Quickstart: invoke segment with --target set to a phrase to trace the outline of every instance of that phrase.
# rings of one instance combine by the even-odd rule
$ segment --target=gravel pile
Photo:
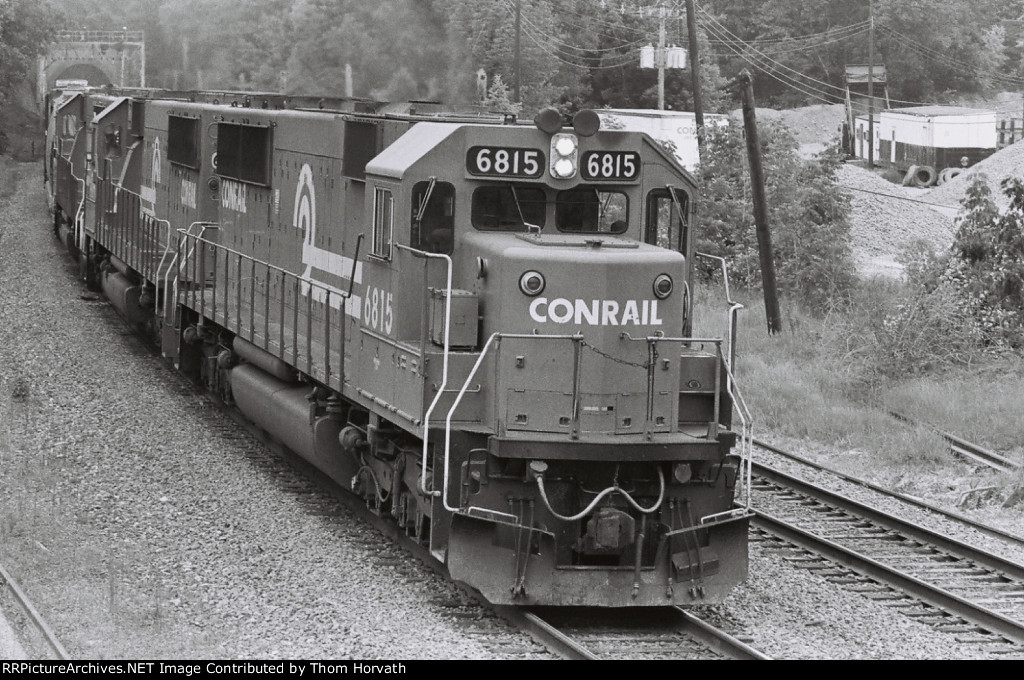
[[[944,250],[951,245],[955,232],[954,219],[958,209],[935,205],[927,190],[893,184],[879,175],[853,163],[846,163],[840,167],[839,183],[850,192],[851,212],[850,218],[852,245],[859,271],[867,275],[881,274],[899,275],[903,269],[896,259],[904,248],[915,241],[925,241],[938,250]]]
[[[992,191],[992,198],[1002,211],[1008,207],[1009,201],[999,188],[1002,180],[1009,177],[1024,178],[1024,143],[1017,143],[1000,150],[988,158],[978,163],[950,181],[929,191],[927,200],[959,207],[960,200],[964,197],[966,190],[974,180],[975,176],[982,173],[986,175],[986,183]]]
[[[923,189],[893,183],[855,163],[845,163],[840,173],[840,183],[850,190],[852,198],[851,220],[854,255],[859,271],[865,275],[899,276],[903,268],[895,261],[899,252],[910,242],[922,239],[938,249],[948,248],[955,233],[954,221],[967,188],[977,173],[984,173],[996,204],[1003,210],[1008,206],[1008,200],[1001,192],[999,183],[1007,177],[1024,177],[1024,144],[1017,144],[1002,149],[942,186]],[[759,122],[781,121],[791,129],[806,157],[818,152],[838,138],[845,113],[843,104],[810,106],[784,111],[758,108],[756,114]],[[992,102],[968,103],[963,105],[992,109]]]
[[[0,203],[0,484],[8,492],[0,496],[0,561],[28,592],[74,658],[252,658],[441,659],[548,658],[532,640],[515,632],[338,505],[287,490],[278,480],[296,476],[289,468],[260,452],[228,419],[184,387],[163,362],[148,355],[106,305],[72,279],[70,262],[52,237],[36,165],[22,165],[2,184],[18,188]]]

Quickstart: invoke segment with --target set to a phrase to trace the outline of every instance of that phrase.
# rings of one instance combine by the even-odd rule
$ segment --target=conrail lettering
[[[637,326],[662,325],[663,321],[658,315],[658,300],[627,300],[623,303],[613,300],[590,300],[557,298],[549,301],[547,297],[539,297],[532,302],[529,309],[530,317],[538,323],[552,322],[560,324],[567,323],[608,326],[623,326],[632,324]]]
[[[222,207],[241,213],[247,213],[247,185],[227,179],[222,179],[221,192],[221,201]]]

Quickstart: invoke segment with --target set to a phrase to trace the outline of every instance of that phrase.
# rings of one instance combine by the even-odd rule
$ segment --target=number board
[[[528,178],[537,178],[541,176],[545,165],[545,156],[539,149],[508,147],[475,146],[470,148],[467,154],[466,166],[469,173],[475,175]]]
[[[632,151],[590,151],[583,154],[581,165],[581,174],[584,179],[589,181],[600,180],[634,180],[639,177],[640,165],[640,158],[639,153]]]

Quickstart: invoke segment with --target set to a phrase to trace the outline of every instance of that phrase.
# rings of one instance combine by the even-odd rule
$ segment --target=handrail
[[[448,504],[448,493],[450,468],[451,421],[462,399],[467,392],[472,381],[494,341],[503,338],[571,339],[582,339],[582,334],[562,335],[506,334],[499,332],[495,332],[489,337],[456,397],[446,417],[445,430],[443,491],[423,489],[424,493],[429,493],[435,497],[442,497],[444,508],[454,513],[460,509]]]
[[[86,184],[85,180],[77,177],[73,172],[73,163],[70,167],[70,176],[81,184],[80,199],[75,213],[73,225],[74,225],[76,245],[80,251],[84,249],[84,209],[86,201]]]
[[[441,385],[423,417],[423,437],[420,491],[425,494],[432,493],[426,487],[428,456],[428,446],[430,426],[430,416],[446,389],[448,378],[450,343],[450,323],[453,271],[453,264],[450,256],[443,254],[431,253],[400,244],[394,244],[397,249],[410,251],[416,257],[443,259],[446,263],[447,270],[446,279],[446,295],[444,321],[444,337]]]
[[[697,251],[694,255],[707,259],[718,261],[721,267],[727,302],[730,306],[728,320],[728,334],[729,342],[728,351],[729,363],[734,364],[735,357],[736,335],[737,330],[736,317],[739,310],[745,308],[742,304],[732,299],[730,290],[727,263],[724,258]]]
[[[322,367],[324,383],[334,388],[332,375],[337,375],[337,390],[344,382],[344,315],[351,313],[347,302],[353,295],[352,287],[362,235],[357,239],[352,271],[341,275],[351,280],[347,291],[262,260],[192,232],[198,226],[204,229],[218,226],[213,223],[195,222],[186,229],[179,229],[178,252],[167,272],[167,277],[187,272],[198,283],[197,290],[205,288],[207,259],[212,256],[212,297],[208,311],[204,292],[197,308],[201,316],[215,318],[219,314],[223,315],[225,328],[282,359],[286,359],[286,348],[291,345],[292,359],[297,369],[311,376]],[[322,330],[322,345],[315,347],[317,334],[314,330],[314,306],[318,302],[326,308],[323,318],[315,322]],[[243,303],[241,282],[243,271],[250,271],[251,287],[248,294],[248,314]],[[266,275],[266,288],[257,303],[256,281],[257,269]],[[262,305],[263,343],[256,341],[257,320],[256,314]],[[272,349],[270,323],[279,324],[278,349]],[[229,293],[231,270],[237,270],[239,283],[234,296]],[[280,286],[280,295],[271,311],[271,280]],[[341,334],[337,349],[332,348],[332,332],[335,328]],[[306,354],[304,367],[299,364],[300,346]],[[201,253],[199,263],[189,262],[197,253]],[[304,328],[300,330],[300,311],[305,317]],[[295,305],[286,319],[287,304]],[[284,331],[290,324],[287,340]],[[193,291],[192,305],[197,293]],[[223,277],[219,272],[223,264]],[[219,294],[222,283],[224,292]]]
[[[739,310],[745,308],[742,304],[732,299],[729,284],[728,266],[724,258],[697,251],[696,255],[703,258],[717,261],[721,267],[727,302],[730,306],[728,316],[728,326],[729,348],[726,364],[727,376],[727,390],[731,397],[736,408],[736,412],[741,421],[741,440],[740,444],[741,466],[745,461],[746,467],[746,482],[745,507],[748,511],[750,507],[750,493],[752,476],[753,428],[753,418],[743,398],[734,376],[736,338],[737,330],[737,317]]]
[[[173,227],[170,221],[150,213],[142,213],[142,220],[149,219],[158,225],[163,224],[166,230],[165,246],[160,258],[157,263],[155,271],[150,272],[140,271],[148,280],[151,277],[155,287],[154,296],[155,301],[161,301],[161,288],[160,270],[164,265],[171,250]],[[103,181],[113,189],[111,197],[114,208],[116,209],[120,193],[124,193],[138,200],[141,213],[141,206],[143,199],[139,193],[123,186],[122,182],[111,179]],[[154,316],[160,316],[159,304],[154,304]],[[166,281],[167,277],[165,274],[164,281],[164,290],[167,285]],[[134,263],[128,262],[131,267]],[[136,231],[142,229],[137,227]]]

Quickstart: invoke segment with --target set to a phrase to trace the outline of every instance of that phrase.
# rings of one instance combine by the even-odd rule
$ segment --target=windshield
[[[518,231],[527,232],[527,224],[543,228],[546,220],[546,195],[544,189],[530,186],[496,185],[477,188],[473,193],[471,213],[471,220],[474,227],[481,230]]]
[[[555,212],[555,221],[559,231],[586,233],[622,233],[626,231],[628,223],[628,200],[624,192],[601,190],[592,186],[581,186],[570,190],[559,192],[556,199]]]

